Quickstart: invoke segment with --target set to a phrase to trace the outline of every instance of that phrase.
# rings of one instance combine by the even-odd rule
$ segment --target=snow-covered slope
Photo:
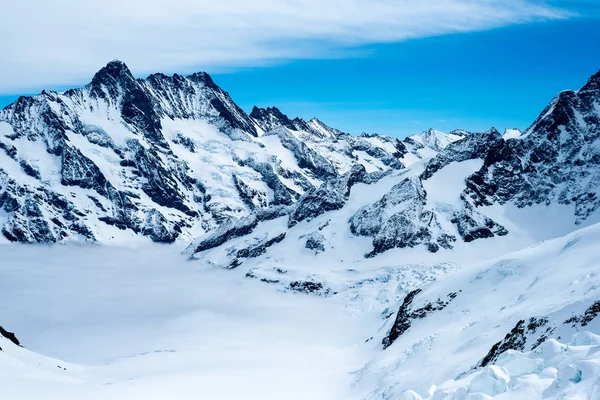
[[[600,171],[596,162],[600,127],[600,91],[595,83],[600,77],[596,74],[580,91],[561,92],[527,131],[517,137],[505,137],[493,128],[486,132],[474,134],[459,132],[448,135],[432,130],[404,140],[404,162],[419,152],[413,147],[418,143],[433,152],[432,157],[406,162],[407,168],[388,173],[388,179],[382,180],[378,172],[356,178],[352,182],[369,186],[351,185],[350,191],[367,191],[367,195],[357,194],[358,201],[346,204],[353,196],[331,184],[336,178],[319,188],[308,190],[291,208],[287,230],[281,230],[281,243],[289,242],[288,254],[301,251],[303,244],[293,232],[302,230],[301,235],[311,235],[318,230],[329,242],[334,233],[347,239],[330,250],[337,257],[343,257],[348,239],[359,242],[358,237],[370,238],[371,247],[353,246],[364,250],[365,257],[372,257],[394,248],[411,248],[423,245],[431,252],[448,251],[461,244],[485,239],[507,237],[500,241],[524,244],[563,235],[577,228],[599,221],[598,182]],[[377,144],[377,149],[385,143],[380,137],[364,135],[360,139]],[[327,220],[336,221],[334,230],[329,234],[323,225]],[[294,228],[300,220],[304,225]],[[270,122],[278,117],[276,112]]]
[[[106,242],[121,242],[144,237],[160,242],[171,242],[179,238],[186,241],[228,219],[246,216],[252,212],[272,206],[291,205],[305,192],[347,172],[355,165],[362,165],[370,172],[405,168],[402,159],[406,151],[400,140],[386,137],[361,138],[343,134],[315,119],[307,122],[297,118],[292,121],[275,108],[263,110],[255,108],[249,117],[205,72],[188,76],[155,74],[143,80],[135,79],[123,62],[113,61],[99,71],[88,86],[59,93],[45,91],[37,96],[20,98],[0,112],[0,222],[3,240],[27,242],[52,242],[76,239]]]
[[[429,129],[421,133],[410,136],[404,141],[409,142],[415,142],[421,145],[425,148],[429,148],[435,151],[440,151],[445,148],[450,144],[454,142],[463,138],[466,134],[460,131],[454,131],[447,134],[433,129]]]
[[[594,225],[561,238],[545,242],[536,246],[480,263],[465,262],[461,270],[446,275],[440,280],[411,291],[400,304],[399,311],[390,317],[376,336],[373,346],[388,347],[362,370],[357,384],[366,398],[449,399],[479,398],[544,399],[566,398],[560,395],[580,396],[571,398],[594,399],[600,392],[598,346],[598,336],[581,333],[587,330],[597,335],[600,331],[600,284],[598,272],[600,225]],[[560,345],[556,340],[575,345]],[[402,395],[409,390],[415,393]]]

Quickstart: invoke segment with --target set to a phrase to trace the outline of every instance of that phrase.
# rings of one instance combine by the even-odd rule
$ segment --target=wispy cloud
[[[108,61],[115,58],[123,59],[137,75],[158,71],[183,72],[201,69],[233,68],[277,62],[282,60],[339,56],[341,51],[364,44],[398,41],[443,34],[484,30],[507,25],[567,17],[570,13],[538,0],[238,0],[22,0],[4,2],[0,16],[0,55],[0,94],[36,90],[42,87],[73,84],[87,81],[92,73]]]

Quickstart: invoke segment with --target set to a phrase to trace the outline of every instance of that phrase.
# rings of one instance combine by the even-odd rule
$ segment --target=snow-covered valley
[[[274,287],[245,277],[242,271],[224,271],[185,260],[176,246],[153,245],[136,248],[67,245],[54,247],[3,246],[0,286],[3,298],[0,311],[4,326],[14,330],[25,349],[14,346],[0,337],[1,390],[4,398],[19,399],[39,398],[54,399],[163,399],[167,398],[254,399],[326,399],[345,398],[353,378],[352,373],[364,365],[366,355],[360,346],[370,328],[378,323],[376,316],[351,312],[343,301],[299,294],[281,293]]]
[[[51,246],[7,245],[2,247],[1,285],[3,326],[15,331],[24,349],[0,337],[1,388],[8,398],[22,399],[35,398],[62,399],[198,398],[225,399],[253,398],[260,399],[296,398],[329,399],[421,398],[443,399],[481,398],[478,392],[501,398],[553,398],[572,393],[594,400],[600,371],[600,339],[580,332],[599,332],[599,322],[591,318],[587,324],[564,322],[575,316],[583,315],[600,297],[600,276],[598,272],[600,225],[595,225],[514,253],[486,260],[439,263],[440,267],[429,271],[424,265],[396,263],[392,268],[325,273],[326,265],[307,265],[304,274],[319,268],[331,283],[337,277],[343,290],[325,297],[296,292],[245,276],[250,267],[225,270],[180,256],[181,246],[152,244],[139,247],[76,245]],[[551,327],[553,338],[568,344],[575,333],[575,347],[553,344],[552,340],[525,354],[510,349],[485,368],[471,370],[521,319],[531,325],[530,318],[547,319],[540,330],[525,331],[525,353]],[[391,328],[405,292],[422,288],[411,305],[414,310],[455,293],[448,305],[415,318],[408,330],[385,351],[380,344]]]

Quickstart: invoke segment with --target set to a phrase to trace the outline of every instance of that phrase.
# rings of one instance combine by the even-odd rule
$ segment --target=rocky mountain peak
[[[204,72],[200,71],[202,72],[197,72],[187,76],[187,79],[191,80],[192,82],[196,82],[201,83],[208,87],[212,89],[218,89],[218,87],[215,83],[212,78],[208,73]]]
[[[410,136],[409,139],[420,144],[421,145],[432,148],[436,151],[440,151],[449,145],[449,144],[462,138],[462,136],[454,135],[447,134],[436,130],[431,128],[421,133]]]
[[[289,129],[296,130],[296,128],[291,120],[276,107],[261,108],[254,106],[251,113],[250,112],[250,117],[254,119],[265,132],[281,126],[285,127]]]
[[[492,135],[497,136],[497,135],[502,136],[502,135],[495,127],[491,127],[487,132]]]
[[[229,218],[237,218],[275,206],[290,207],[305,193],[345,174],[359,164],[376,178],[404,167],[393,138],[382,137],[372,142],[349,136],[337,137],[336,130],[314,119],[308,123],[300,118],[290,119],[276,107],[254,108],[251,117],[238,107],[227,93],[217,86],[208,74],[200,72],[187,76],[158,73],[137,80],[124,63],[115,59],[100,69],[88,85],[59,93],[47,91],[38,96],[22,97],[0,113],[0,241],[51,242],[75,239],[109,241],[116,236],[122,241],[125,237],[146,236],[157,242],[171,242],[194,231],[214,228]],[[258,126],[274,134],[260,138]]]
[[[451,135],[463,137],[471,134],[471,132],[464,130],[460,129],[456,129],[449,132],[449,135]]]
[[[311,132],[322,138],[326,138],[326,137],[334,139],[343,133],[336,129],[330,127],[315,117],[314,117],[306,124],[310,127]]]
[[[316,118],[313,118],[307,122],[303,119],[298,117],[291,119],[280,111],[277,107],[273,107],[261,108],[254,106],[249,116],[266,132],[273,130],[273,129],[283,127],[293,131],[300,131],[309,133],[317,139],[336,139],[342,132],[328,126]]]
[[[431,207],[425,194],[416,202],[391,201],[394,193],[367,210],[364,218],[354,218],[359,235],[379,235],[373,246],[379,250],[426,243],[432,249],[451,245],[443,224],[453,224],[464,240],[504,232],[475,210],[478,206],[514,202],[521,207],[543,203],[576,204],[576,216],[581,222],[600,207],[596,169],[589,167],[600,163],[596,150],[600,141],[597,82],[598,74],[591,78],[585,90],[561,92],[519,140],[508,140],[493,128],[480,134],[455,131],[448,134],[431,129],[403,141],[382,135],[350,136],[330,127],[317,119],[289,118],[276,107],[253,108],[249,116],[202,71],[189,76],[157,74],[136,80],[123,62],[114,60],[101,69],[86,88],[21,98],[0,113],[0,152],[6,154],[0,166],[0,206],[9,216],[2,220],[6,239],[25,241],[60,241],[80,235],[93,239],[102,235],[100,223],[150,237],[157,241],[171,241],[196,229],[193,224],[200,223],[203,230],[216,226],[227,218],[243,216],[273,206],[295,207],[298,202],[305,204],[308,210],[340,210],[347,201],[347,185],[338,179],[350,171],[366,172],[362,183],[371,184],[389,173],[406,168],[421,160],[427,164],[418,181],[403,183],[401,193],[420,193],[439,170],[463,161],[481,160],[482,165],[459,182],[462,201],[453,210],[450,220]],[[403,241],[387,240],[401,231],[395,228],[414,217],[420,221]],[[402,204],[402,212],[391,212],[372,229],[371,217],[376,219],[391,204]],[[33,197],[32,181],[46,197],[37,203],[27,200]],[[46,147],[43,152],[32,153],[29,140]],[[91,210],[97,220],[90,222],[81,210]],[[85,191],[72,196],[74,185]],[[34,227],[27,222],[34,217],[40,223]],[[10,181],[13,171],[20,171],[14,180]],[[329,198],[327,205],[316,199]],[[263,138],[258,132],[271,132]],[[570,168],[565,179],[565,165]]]
[[[582,87],[580,91],[591,91],[600,90],[600,70],[590,77],[586,84]]]
[[[100,69],[94,76],[91,83],[92,87],[107,86],[111,86],[117,84],[124,84],[135,80],[130,70],[124,62],[118,60],[114,60],[109,62],[106,66]]]

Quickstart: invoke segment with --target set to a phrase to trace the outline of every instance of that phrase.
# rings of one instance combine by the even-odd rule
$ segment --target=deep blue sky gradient
[[[328,124],[349,133],[378,132],[402,137],[431,127],[444,131],[459,128],[478,132],[493,126],[500,130],[509,127],[526,128],[557,93],[565,89],[579,89],[588,77],[600,69],[600,17],[589,16],[567,20],[536,23],[508,27],[482,32],[449,35],[352,49],[348,57],[322,60],[303,60],[272,66],[243,69],[225,73],[212,73],[213,78],[248,113],[252,106],[276,106],[291,117],[299,116],[307,119],[316,116]],[[16,96],[0,96],[0,108],[14,101]]]

